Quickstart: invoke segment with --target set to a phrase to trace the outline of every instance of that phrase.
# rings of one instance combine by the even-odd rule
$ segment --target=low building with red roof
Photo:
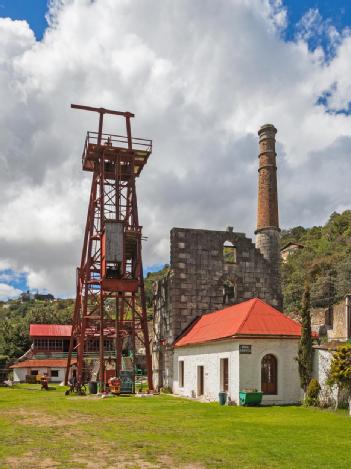
[[[29,350],[14,364],[10,367],[13,371],[13,375],[14,381],[19,382],[31,381],[45,374],[50,382],[62,382],[64,378],[67,361],[67,357],[71,333],[71,325],[51,324],[30,324],[29,335],[32,340],[32,344]],[[74,373],[76,367],[73,365],[71,373]]]
[[[67,363],[67,359],[30,359],[28,360],[20,361],[9,367],[13,370],[14,376],[14,381],[24,382],[28,380],[28,376],[34,378],[38,377],[38,379],[42,376],[47,375],[49,382],[54,382],[61,383],[64,379]],[[76,366],[76,360],[73,360],[71,365]]]
[[[65,376],[72,326],[65,324],[30,324],[29,331],[29,335],[32,341],[30,349],[22,356],[18,358],[17,362],[10,367],[13,372],[13,378],[15,382],[28,382],[35,381],[37,376],[39,377],[46,374],[50,382],[63,382]],[[97,331],[92,331],[85,344],[85,355],[89,358],[91,371],[94,369],[94,365],[99,359],[99,335]],[[104,351],[113,354],[115,349],[115,338],[116,336],[114,328],[105,328],[106,332],[104,342]],[[136,340],[137,351],[136,364],[142,370],[145,366],[145,349],[141,341]],[[76,342],[74,338],[70,376],[76,375]],[[108,364],[106,369],[109,371],[112,367],[112,364]]]
[[[239,391],[254,390],[263,391],[263,404],[284,404],[300,402],[301,394],[297,360],[298,345],[301,334],[301,325],[258,298],[250,300],[201,316],[190,325],[174,343],[174,369],[173,392],[180,395],[199,398],[210,401],[218,400],[219,391],[226,392],[230,400],[239,403]]]

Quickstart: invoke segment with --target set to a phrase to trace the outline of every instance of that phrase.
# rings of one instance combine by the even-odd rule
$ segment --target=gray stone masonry
[[[154,306],[154,329],[155,339],[153,345],[154,381],[156,386],[170,386],[172,379],[172,344],[199,315],[221,309],[231,304],[235,304],[257,296],[280,310],[282,303],[280,278],[276,271],[255,246],[250,238],[246,238],[244,234],[231,231],[214,231],[197,229],[173,228],[171,232],[171,251],[170,274],[155,285]],[[235,263],[227,262],[223,254],[223,250],[225,242],[230,242],[235,250]],[[231,289],[231,295],[225,295],[227,284]]]

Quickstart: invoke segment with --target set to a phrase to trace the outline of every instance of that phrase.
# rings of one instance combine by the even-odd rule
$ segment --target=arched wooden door
[[[277,360],[275,356],[271,354],[263,356],[261,363],[261,391],[265,394],[277,394]]]

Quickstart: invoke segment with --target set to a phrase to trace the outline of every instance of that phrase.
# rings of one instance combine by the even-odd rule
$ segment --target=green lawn
[[[351,441],[351,420],[344,411],[335,412],[299,407],[265,407],[259,408],[221,407],[217,404],[204,404],[167,395],[155,396],[150,398],[120,397],[102,400],[95,397],[65,397],[63,387],[47,392],[41,391],[32,384],[10,389],[0,387],[0,468],[118,468],[122,469],[165,468],[199,469],[204,468],[329,468],[338,469],[350,467]]]

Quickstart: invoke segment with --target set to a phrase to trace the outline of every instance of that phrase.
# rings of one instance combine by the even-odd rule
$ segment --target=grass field
[[[221,407],[217,404],[204,404],[167,395],[155,396],[151,398],[119,397],[104,400],[93,397],[65,397],[63,387],[47,392],[32,385],[25,385],[15,388],[0,388],[0,468],[116,468],[125,469],[180,468],[184,469],[219,468],[329,468],[338,469],[351,467],[351,420],[344,411],[335,412],[299,407],[263,407],[259,408]]]

